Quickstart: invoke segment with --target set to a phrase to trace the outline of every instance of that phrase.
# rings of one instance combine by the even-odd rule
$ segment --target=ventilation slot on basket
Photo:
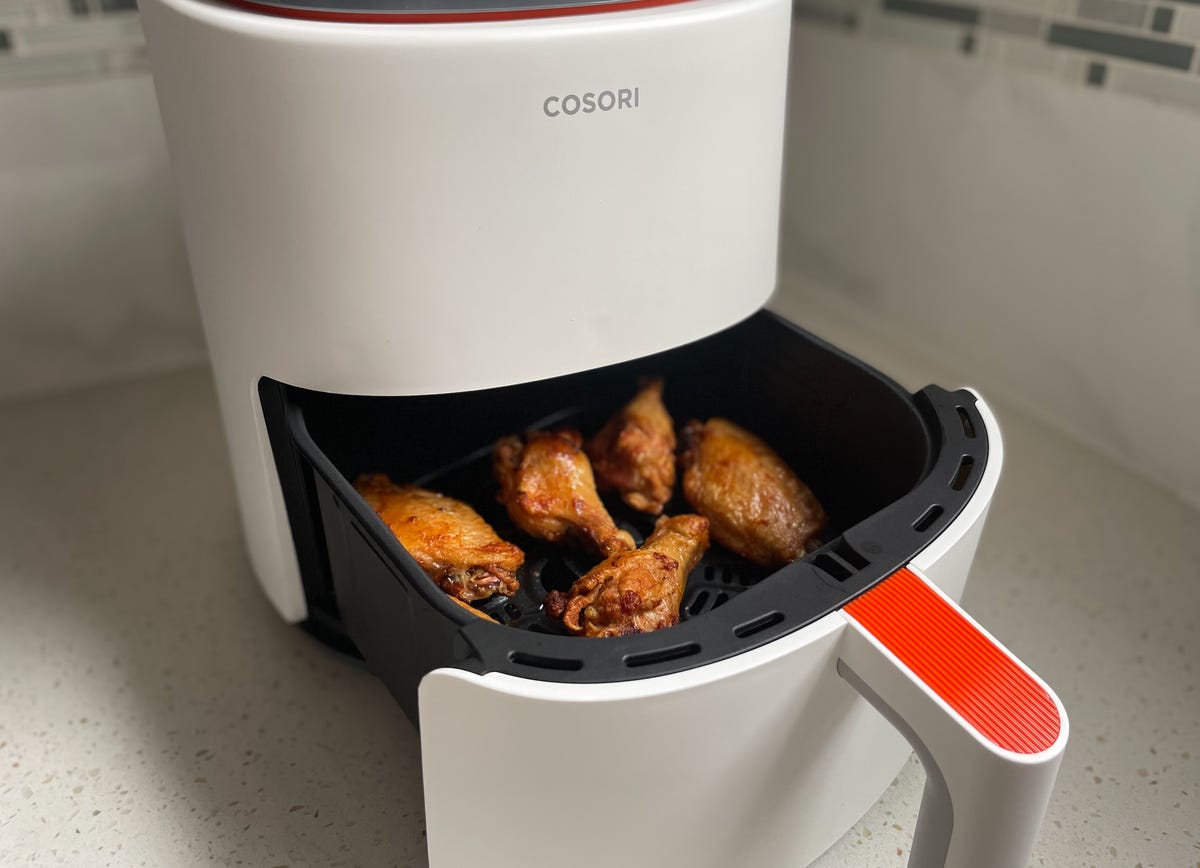
[[[963,456],[951,484],[951,488],[956,491],[961,491],[963,488],[974,467],[974,459],[970,456]]]
[[[975,427],[966,410],[963,406],[956,406],[956,411],[961,423],[965,437],[973,439],[976,437]]]
[[[629,655],[624,658],[624,662],[627,667],[634,668],[678,659],[696,654],[701,650],[698,644],[690,642],[684,644],[642,653]]]
[[[844,538],[839,538],[828,546],[826,550],[821,552],[814,557],[812,561],[813,566],[840,582],[847,580],[855,573],[869,566],[870,562],[850,545]]]
[[[710,596],[709,591],[700,591],[695,598],[687,608],[688,615],[697,615],[704,610]]]
[[[577,659],[548,657],[524,652],[514,651],[509,654],[510,661],[517,664],[535,668],[565,671],[576,671],[582,669],[582,661]]]
[[[745,638],[754,635],[778,624],[784,620],[783,612],[773,611],[738,626],[732,631],[737,638]]]
[[[823,553],[814,558],[812,562],[816,567],[839,581],[844,581],[852,575],[852,570],[830,555]]]
[[[913,525],[914,530],[918,532],[925,532],[930,528],[943,513],[943,508],[939,505],[934,505],[929,508]]]
[[[843,538],[839,538],[832,546],[832,550],[840,559],[848,564],[855,570],[861,570],[870,565],[870,561],[856,550]]]

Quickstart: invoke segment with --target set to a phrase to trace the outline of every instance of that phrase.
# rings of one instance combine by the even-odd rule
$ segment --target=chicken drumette
[[[610,420],[586,445],[601,489],[614,488],[629,507],[658,516],[671,497],[675,480],[675,457],[676,439],[672,422],[662,401],[663,383],[661,379],[644,381],[636,396]]]
[[[449,595],[465,603],[490,597],[498,593],[511,596],[520,588],[516,572],[524,560],[524,554],[516,545],[503,541],[483,518],[464,502],[412,485],[396,485],[384,474],[364,474],[355,481],[355,488],[390,528],[399,541],[436,584]]]
[[[553,431],[529,431],[523,437],[509,436],[501,439],[496,445],[493,456],[494,474],[500,485],[499,499],[516,525],[532,536],[553,542],[570,538],[606,557],[635,548],[631,535],[617,527],[598,496],[591,465],[582,448],[582,436],[575,429],[564,428]]]
[[[759,438],[728,420],[714,417],[705,423],[691,421],[682,430],[683,451],[681,457],[684,495],[693,508],[710,520],[712,537],[722,545],[760,565],[777,568],[802,556],[826,523],[825,512],[815,496],[775,452]]]
[[[688,575],[709,547],[708,520],[698,515],[659,517],[654,530],[641,549],[612,556],[575,581],[569,593],[551,592],[545,600],[547,614],[560,619],[570,632],[590,637],[605,637],[653,631],[676,624]]]

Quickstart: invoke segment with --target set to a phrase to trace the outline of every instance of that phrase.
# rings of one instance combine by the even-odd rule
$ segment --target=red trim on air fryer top
[[[277,6],[252,0],[225,0],[230,4],[250,11],[287,18],[327,22],[356,23],[407,23],[412,24],[435,23],[488,22],[546,18],[606,12],[625,11],[677,4],[688,0],[618,0],[608,3],[587,3],[569,6],[501,10],[484,10],[449,12],[362,12],[309,9]]]
[[[843,610],[889,650],[927,686],[981,734],[1002,749],[1023,754],[1036,754],[1053,746],[1062,726],[1054,699],[1012,657],[975,627],[923,579],[908,569],[902,569],[846,605]]]

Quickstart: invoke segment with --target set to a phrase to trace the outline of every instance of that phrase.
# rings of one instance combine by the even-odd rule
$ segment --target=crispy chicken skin
[[[355,488],[390,528],[400,542],[435,583],[449,595],[465,603],[490,597],[498,593],[511,596],[520,588],[516,572],[524,560],[524,554],[516,545],[503,541],[483,518],[464,502],[412,485],[396,485],[384,474],[363,474],[355,481]]]
[[[638,393],[627,405],[615,414],[587,445],[587,452],[592,462],[601,490],[615,489],[629,507],[654,515],[660,515],[672,495],[675,479],[675,459],[676,439],[672,421],[662,401],[663,380],[656,378],[643,382]]]
[[[590,462],[582,448],[582,436],[575,429],[564,428],[551,431],[529,431],[522,437],[512,435],[499,440],[493,452],[493,470],[500,487],[498,498],[515,524],[532,536],[552,542],[570,539],[606,557],[636,548],[632,536],[617,527],[598,496]]]
[[[692,507],[710,520],[713,540],[761,566],[780,567],[804,555],[807,546],[824,527],[826,518],[823,508],[809,488],[803,484],[778,455],[759,438],[728,420],[713,417],[705,423],[690,421],[681,432],[682,446],[683,493]]]
[[[612,556],[575,581],[569,593],[551,592],[545,602],[547,613],[560,619],[570,632],[590,637],[606,637],[653,631],[676,624],[688,575],[709,547],[708,520],[699,515],[661,516],[641,549]]]

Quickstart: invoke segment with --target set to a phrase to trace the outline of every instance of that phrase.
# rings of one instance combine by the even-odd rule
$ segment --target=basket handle
[[[924,577],[908,567],[897,572],[843,608],[848,623],[839,652],[838,672],[907,738],[925,768],[926,782],[908,868],[1025,868],[1051,793],[1068,735],[1068,721],[1061,703],[1047,686]]]

